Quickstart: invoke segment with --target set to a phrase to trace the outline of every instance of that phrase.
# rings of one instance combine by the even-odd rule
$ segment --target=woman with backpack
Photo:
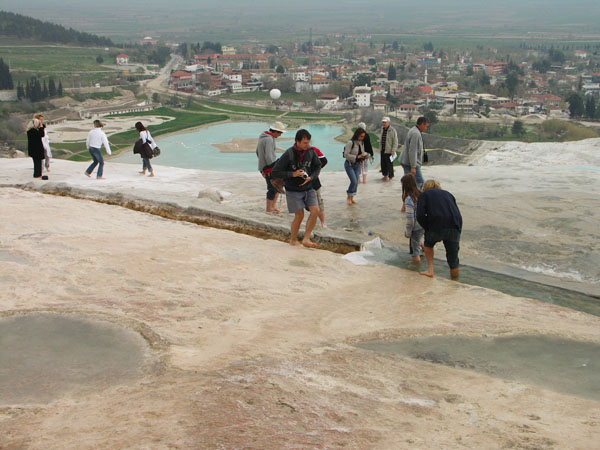
[[[369,154],[365,152],[364,145],[364,140],[367,132],[362,128],[358,127],[354,133],[351,140],[346,145],[344,149],[343,155],[345,159],[344,166],[346,172],[350,180],[350,184],[347,191],[347,204],[350,205],[358,203],[354,199],[357,192],[358,182],[361,170],[361,162],[368,158]]]

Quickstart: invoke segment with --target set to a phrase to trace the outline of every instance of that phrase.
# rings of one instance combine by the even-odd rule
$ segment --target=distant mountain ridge
[[[48,22],[43,21],[26,16],[5,11],[0,11],[0,36],[15,37],[25,40],[32,40],[41,41],[49,43],[70,44],[76,44],[84,46],[101,46],[110,47],[115,45],[109,38],[102,37],[88,33],[79,31]]]

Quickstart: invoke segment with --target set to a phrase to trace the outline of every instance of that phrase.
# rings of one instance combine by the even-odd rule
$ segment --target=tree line
[[[0,90],[12,90],[14,87],[14,83],[7,64],[6,65],[1,57],[0,59]]]
[[[0,11],[0,36],[8,36],[26,40],[34,40],[64,44],[77,44],[85,46],[97,46],[114,47],[114,43],[108,38],[102,37],[89,33],[77,31],[71,28],[66,28],[60,25],[42,21],[26,16],[5,11]]]
[[[27,99],[32,102],[36,102],[55,97],[61,97],[63,94],[63,88],[62,83],[60,80],[57,86],[53,78],[51,77],[47,84],[45,80],[41,83],[35,76],[26,82],[25,87],[19,83],[17,87],[17,96],[18,100]]]

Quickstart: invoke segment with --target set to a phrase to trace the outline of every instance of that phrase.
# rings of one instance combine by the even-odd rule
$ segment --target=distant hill
[[[92,34],[78,31],[71,28],[66,28],[60,25],[42,21],[22,15],[4,11],[0,11],[0,36],[14,37],[25,40],[43,41],[47,43],[74,44],[85,46],[101,46],[110,47],[115,45],[110,39]]]

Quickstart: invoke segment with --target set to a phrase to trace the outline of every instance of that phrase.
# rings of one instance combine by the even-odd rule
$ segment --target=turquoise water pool
[[[190,168],[217,171],[251,172],[257,170],[257,158],[255,153],[223,153],[212,144],[226,143],[235,138],[247,139],[248,138],[257,139],[261,132],[269,129],[269,122],[233,122],[209,126],[193,132],[175,135],[155,139],[161,149],[161,155],[156,160],[156,164],[184,168]],[[343,161],[342,152],[344,144],[334,139],[345,131],[342,127],[333,125],[310,124],[303,127],[312,134],[312,144],[323,152],[328,159],[327,170],[343,170]],[[292,145],[296,129],[289,129],[277,142],[279,148],[285,149]],[[113,159],[114,162],[141,164],[140,157],[128,151]]]

